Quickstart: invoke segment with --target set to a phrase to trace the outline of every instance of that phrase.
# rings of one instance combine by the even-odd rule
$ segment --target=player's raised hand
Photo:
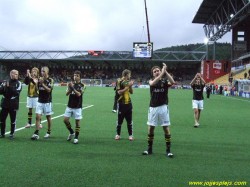
[[[131,80],[129,83],[129,87],[131,87],[133,85],[135,80]]]
[[[37,78],[33,78],[34,83],[37,84],[38,83],[38,79]]]
[[[165,72],[167,68],[167,66],[164,62],[163,65],[162,71],[164,71]]]
[[[30,71],[31,70],[27,69],[27,76],[30,76]]]
[[[44,83],[44,79],[41,77],[40,77],[39,81],[42,85]]]
[[[73,84],[71,80],[69,83],[68,81],[68,86],[69,88],[73,88]]]
[[[197,73],[197,78],[201,77],[201,74],[199,73]]]

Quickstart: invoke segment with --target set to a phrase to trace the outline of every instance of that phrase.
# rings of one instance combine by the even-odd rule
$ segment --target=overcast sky
[[[0,0],[0,50],[87,50],[124,51],[131,51],[133,42],[148,42],[144,0]],[[204,42],[205,35],[203,29],[203,24],[193,24],[192,20],[203,0],[147,0],[147,8],[151,43],[154,42],[154,50],[166,47]],[[231,33],[229,33],[217,42],[231,42]]]

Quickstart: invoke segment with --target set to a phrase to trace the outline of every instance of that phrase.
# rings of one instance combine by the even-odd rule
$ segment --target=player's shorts
[[[193,109],[198,109],[203,110],[203,100],[192,100],[192,103]]]
[[[38,101],[38,97],[27,97],[27,106],[25,107],[30,108],[36,108],[37,103]]]
[[[169,112],[168,105],[161,105],[163,106],[154,107],[150,107],[148,113],[148,119],[147,124],[151,126],[158,126],[158,122],[159,122],[159,126],[169,126],[171,125],[169,116]]]
[[[53,113],[53,105],[50,101],[50,103],[43,103],[37,102],[36,113],[36,114],[40,114],[48,116],[48,115],[52,115]]]
[[[82,108],[77,108],[75,109],[67,107],[65,111],[65,117],[72,117],[77,120],[83,119],[82,118]]]

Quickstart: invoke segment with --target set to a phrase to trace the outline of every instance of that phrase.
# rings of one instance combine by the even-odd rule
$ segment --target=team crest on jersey
[[[161,87],[164,87],[164,84],[162,82]]]

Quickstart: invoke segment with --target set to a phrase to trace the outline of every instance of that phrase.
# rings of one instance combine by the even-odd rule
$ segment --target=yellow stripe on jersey
[[[123,104],[127,104],[131,103],[131,99],[129,93],[130,93],[129,90],[130,89],[126,90],[123,94],[121,94],[118,100],[119,103]],[[118,90],[122,90],[127,87],[128,87],[129,82],[124,80],[123,78],[121,79],[119,79],[117,83],[117,92]]]
[[[28,97],[38,97],[38,93],[35,87],[35,83],[34,85],[31,81],[29,84],[28,91]]]
[[[123,104],[127,104],[130,103],[129,89],[124,93],[124,97],[125,103]]]

